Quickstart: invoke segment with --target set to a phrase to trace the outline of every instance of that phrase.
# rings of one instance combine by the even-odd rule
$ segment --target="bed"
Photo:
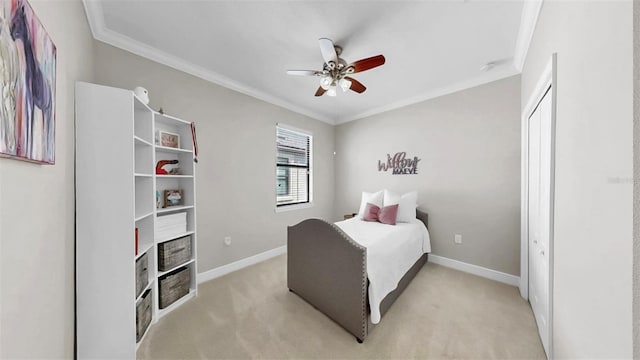
[[[426,237],[422,246],[423,250],[413,264],[408,265],[408,270],[398,275],[397,287],[391,286],[392,291],[382,297],[371,292],[370,282],[367,263],[368,258],[367,249],[362,243],[368,243],[360,238],[356,241],[347,233],[353,233],[353,229],[366,222],[359,219],[353,219],[332,224],[319,219],[308,219],[288,228],[287,284],[290,291],[296,294],[340,325],[354,336],[359,343],[363,342],[376,324],[411,281],[426,262],[430,248],[428,232],[426,228],[428,223],[428,214],[418,209],[415,216],[424,226]],[[386,273],[378,265],[377,274]],[[374,285],[381,282],[377,279],[372,279]],[[371,294],[374,299],[372,308]],[[390,225],[381,225],[392,228]]]

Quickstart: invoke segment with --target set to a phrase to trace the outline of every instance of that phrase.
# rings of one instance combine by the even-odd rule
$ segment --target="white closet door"
[[[552,129],[552,119],[551,92],[547,92],[529,119],[529,187],[528,191],[529,199],[529,298],[535,317],[543,345],[548,354],[549,336],[550,292],[549,286],[550,264],[550,247],[552,202],[551,195],[552,173],[551,169]]]
[[[529,119],[529,178],[529,189],[528,193],[529,201],[529,224],[528,228],[529,232],[528,236],[529,242],[529,300],[535,314],[539,313],[540,297],[540,274],[542,270],[535,254],[537,253],[537,246],[540,241],[540,144],[540,109],[539,106]]]

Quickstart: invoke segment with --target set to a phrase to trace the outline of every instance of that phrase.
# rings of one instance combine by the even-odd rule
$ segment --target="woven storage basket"
[[[177,300],[189,293],[190,283],[190,268],[186,267],[182,267],[174,271],[159,278],[159,291],[160,299],[159,297],[160,309],[166,308]]]
[[[136,274],[136,297],[138,297],[142,291],[148,284],[149,279],[148,278],[148,257],[146,253],[140,257],[136,260],[136,264],[135,268]]]
[[[161,271],[167,271],[190,260],[192,255],[191,244],[191,236],[186,236],[176,239],[158,244],[158,269]]]
[[[136,306],[136,342],[140,341],[146,330],[151,322],[152,317],[151,304],[152,298],[150,289],[145,292],[145,293],[141,300]]]

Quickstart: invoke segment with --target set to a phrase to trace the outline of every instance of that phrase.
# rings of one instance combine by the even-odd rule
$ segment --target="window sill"
[[[281,207],[276,207],[275,212],[278,213],[292,211],[297,210],[310,208],[314,206],[312,202],[308,203],[306,203],[290,205],[280,206]]]

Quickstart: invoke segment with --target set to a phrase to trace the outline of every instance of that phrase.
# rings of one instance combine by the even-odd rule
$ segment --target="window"
[[[279,125],[278,124],[276,134],[276,145],[277,149],[276,162],[276,189],[277,207],[281,208],[289,205],[311,203],[311,160],[312,137],[310,134]]]

